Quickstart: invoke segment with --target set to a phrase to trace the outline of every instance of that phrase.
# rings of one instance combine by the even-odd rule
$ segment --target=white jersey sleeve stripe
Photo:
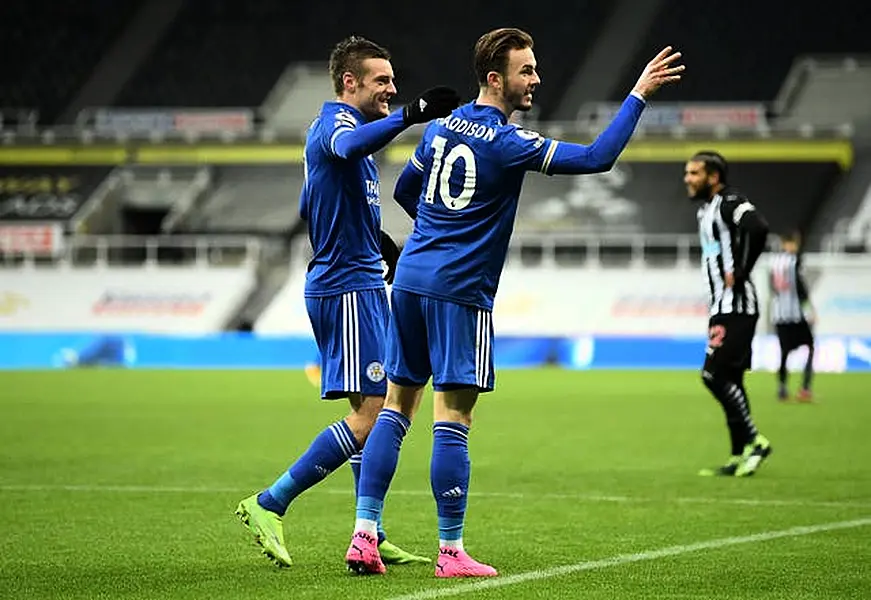
[[[330,141],[330,149],[332,153],[335,153],[335,143],[338,136],[344,132],[353,131],[353,128],[347,127],[343,127],[335,130],[332,135]]]
[[[545,156],[542,163],[541,172],[547,174],[554,155],[556,150],[559,143],[557,140],[551,140],[549,145],[546,151]]]

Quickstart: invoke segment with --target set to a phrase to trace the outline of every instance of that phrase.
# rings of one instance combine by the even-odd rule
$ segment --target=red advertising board
[[[64,242],[62,226],[57,223],[0,223],[0,253],[18,255],[49,256],[57,254],[63,249]]]

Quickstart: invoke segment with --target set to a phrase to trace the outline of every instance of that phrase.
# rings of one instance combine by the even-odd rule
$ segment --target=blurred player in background
[[[728,185],[728,163],[718,152],[699,152],[686,163],[684,180],[690,200],[704,202],[697,212],[702,250],[702,267],[710,297],[709,339],[702,374],[704,384],[721,404],[725,414],[731,442],[731,455],[724,466],[700,471],[701,475],[742,476],[752,475],[771,452],[771,443],[758,432],[750,413],[750,404],[744,384],[745,372],[751,368],[752,344],[759,315],[758,295],[751,279],[751,272],[767,242],[768,224],[745,196]]]
[[[434,413],[431,485],[437,508],[440,548],[435,573],[437,577],[473,577],[497,575],[495,568],[473,560],[464,550],[463,533],[470,474],[468,441],[473,409],[480,393],[494,389],[492,308],[515,219],[521,186],[527,170],[551,175],[608,172],[626,145],[644,109],[646,99],[663,84],[678,80],[683,67],[673,65],[680,56],[667,47],[649,63],[609,127],[589,146],[556,141],[509,123],[508,118],[515,110],[528,111],[540,80],[531,37],[520,29],[502,28],[483,35],[475,46],[474,63],[480,90],[477,100],[456,109],[450,116],[431,123],[396,184],[395,197],[401,202],[418,200],[418,216],[398,262],[393,289],[386,369],[389,378],[387,398],[364,451],[355,529],[345,560],[356,573],[382,573],[386,570],[376,544],[376,531],[385,497],[396,468],[402,441],[418,408],[426,382],[433,377]]]
[[[384,401],[386,384],[383,366],[388,317],[382,258],[389,253],[381,227],[379,175],[372,155],[409,126],[446,115],[460,103],[456,91],[444,87],[430,89],[398,111],[389,113],[389,101],[397,94],[388,51],[365,38],[351,37],[339,43],[331,53],[329,69],[338,99],[325,103],[308,131],[305,149],[305,178],[300,201],[300,215],[307,223],[313,254],[306,277],[305,300],[321,359],[321,397],[328,400],[348,398],[352,410],[348,416],[326,428],[295,463],[267,489],[240,502],[236,512],[268,557],[281,567],[292,563],[284,541],[282,518],[293,500],[350,459],[356,485],[359,480],[360,453]],[[430,562],[428,558],[413,556],[387,541],[379,522],[377,534],[378,547],[391,563]],[[403,206],[412,218],[416,215],[416,203]]]
[[[789,395],[787,384],[787,360],[790,353],[802,346],[808,346],[808,355],[804,369],[802,385],[796,396],[801,401],[808,401],[812,400],[811,385],[813,374],[814,339],[811,327],[814,321],[814,313],[802,268],[800,249],[800,234],[796,232],[782,238],[781,251],[771,255],[769,278],[772,294],[770,310],[770,321],[775,326],[779,342],[781,354],[780,365],[778,372],[778,397],[785,401]]]

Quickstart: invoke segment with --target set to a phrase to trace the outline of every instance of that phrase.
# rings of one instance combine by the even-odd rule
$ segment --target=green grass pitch
[[[776,402],[773,375],[758,372],[747,377],[752,406],[759,428],[773,441],[774,453],[754,479],[701,479],[695,473],[724,459],[728,449],[722,414],[694,372],[576,372],[542,369],[499,373],[498,391],[481,399],[470,441],[473,474],[465,540],[470,554],[497,567],[503,574],[486,588],[468,588],[468,582],[435,580],[431,567],[391,567],[385,577],[357,578],[346,572],[342,561],[353,526],[352,475],[346,466],[296,501],[284,523],[295,567],[278,571],[259,554],[232,513],[238,500],[272,482],[327,424],[344,415],[346,403],[322,403],[299,371],[91,371],[0,373],[0,598],[155,599],[395,598],[399,597],[645,599],[765,599],[869,598],[871,587],[871,375],[820,375],[816,387],[818,402],[808,405]],[[393,542],[434,556],[437,544],[434,503],[429,492],[431,402],[427,400],[408,436],[384,516]],[[791,529],[822,524],[823,530]]]

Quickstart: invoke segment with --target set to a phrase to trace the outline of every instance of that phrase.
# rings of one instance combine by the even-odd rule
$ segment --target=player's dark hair
[[[781,236],[782,241],[787,242],[792,242],[798,244],[801,242],[801,232],[798,230],[791,230]]]
[[[510,50],[520,50],[534,47],[533,38],[528,33],[516,28],[499,28],[486,33],[479,38],[475,46],[474,57],[474,67],[479,86],[487,86],[487,76],[489,72],[494,71],[506,76],[509,54]]]
[[[715,173],[719,173],[719,180],[722,185],[727,185],[728,181],[728,163],[722,155],[714,151],[702,151],[695,154],[691,159],[692,162],[703,162],[705,170],[708,174]]]
[[[389,51],[383,47],[365,38],[358,36],[351,36],[337,43],[330,55],[329,66],[330,75],[333,81],[335,93],[340,96],[344,89],[343,75],[347,72],[352,73],[358,80],[364,76],[363,61],[369,58],[379,58],[387,60],[391,58]]]

